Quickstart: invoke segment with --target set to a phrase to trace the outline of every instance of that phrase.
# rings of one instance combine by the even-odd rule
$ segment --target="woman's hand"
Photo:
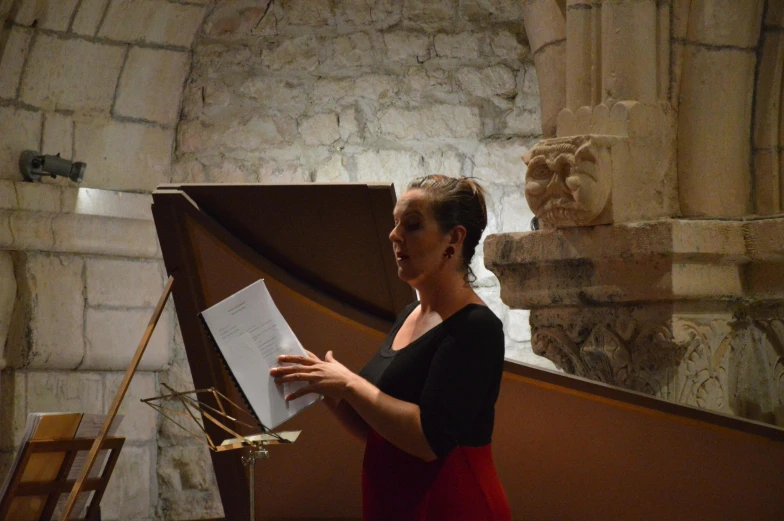
[[[359,376],[335,360],[331,351],[327,352],[324,361],[320,360],[317,356],[308,351],[308,356],[282,355],[277,358],[280,363],[292,363],[297,365],[284,366],[271,369],[270,373],[278,383],[306,382],[309,384],[286,396],[287,401],[293,400],[307,394],[318,393],[328,398],[332,398],[336,403],[344,397],[351,384]]]

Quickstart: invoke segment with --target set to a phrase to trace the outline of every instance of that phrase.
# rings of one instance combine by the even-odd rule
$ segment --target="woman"
[[[389,236],[396,255],[399,277],[418,290],[421,300],[405,307],[379,352],[357,375],[335,360],[330,350],[323,361],[310,352],[308,357],[282,356],[280,362],[298,364],[274,369],[270,373],[280,382],[306,381],[310,384],[286,397],[291,400],[308,393],[321,393],[332,411],[349,431],[366,442],[363,470],[363,520],[368,521],[506,521],[511,518],[508,504],[493,464],[490,446],[496,402],[503,368],[504,337],[501,323],[468,284],[469,264],[487,222],[483,189],[472,179],[430,176],[413,181],[394,208],[394,228]]]

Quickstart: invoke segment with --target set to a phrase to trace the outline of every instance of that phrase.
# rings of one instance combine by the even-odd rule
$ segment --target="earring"
[[[447,259],[451,259],[455,252],[454,248],[450,246],[450,247],[447,248],[444,254],[444,255]]]

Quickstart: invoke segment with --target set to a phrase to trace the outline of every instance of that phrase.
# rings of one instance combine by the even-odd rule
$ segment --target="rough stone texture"
[[[64,31],[68,28],[70,19],[78,0],[45,1],[35,0],[21,0],[19,3],[19,10],[14,18],[14,22],[22,25],[29,26],[33,25],[45,29],[57,31]]]
[[[88,308],[85,314],[85,355],[81,367],[85,369],[118,371],[126,368],[130,362],[152,314],[153,309],[122,309]],[[171,314],[164,314],[160,319],[146,349],[139,366],[140,370],[156,371],[164,369],[169,362],[171,349]]]
[[[11,322],[14,307],[17,295],[17,286],[14,274],[14,269],[12,257],[10,253],[4,251],[0,251],[0,371],[5,368],[6,364],[4,356],[6,341]]]
[[[0,136],[4,136],[0,143],[0,178],[18,180],[22,179],[18,164],[21,153],[26,150],[37,150],[40,143],[42,128],[42,118],[40,113],[15,109],[11,107],[0,107]]]
[[[98,29],[99,24],[108,4],[109,0],[82,0],[72,25],[72,31],[77,34],[89,36],[94,36]]]
[[[85,175],[84,186],[98,188],[151,191],[159,184],[168,181],[173,131],[137,123],[110,121],[93,120],[75,122],[75,141],[74,156],[89,164],[89,175]]]
[[[417,111],[394,109],[382,111],[379,115],[377,133],[382,136],[405,140],[442,138],[477,138],[481,129],[481,123],[478,110],[473,107],[442,105],[437,105]]]
[[[183,52],[137,48],[131,48],[119,83],[117,100],[114,109],[115,114],[144,119],[167,125],[174,125],[177,119],[183,85],[188,69],[188,54]],[[138,88],[143,84],[145,88]]]
[[[77,39],[62,40],[56,36],[41,34],[36,37],[28,59],[29,65],[23,76],[20,97],[26,103],[49,110],[60,109],[91,113],[104,113],[110,110],[125,51],[123,47],[89,42]]]
[[[40,152],[51,155],[59,155],[63,158],[68,159],[72,159],[73,143],[73,121],[72,117],[56,113],[45,114],[43,128],[43,150]]]
[[[429,59],[431,54],[429,38],[423,34],[399,31],[384,33],[384,41],[386,46],[388,59],[409,64],[414,64],[421,63]]]
[[[4,371],[0,373],[0,394],[3,398],[0,402],[0,423],[4,428],[0,430],[0,450],[7,451],[18,447],[22,438],[27,412],[27,374],[22,372]]]
[[[160,264],[156,262],[119,259],[109,259],[95,258],[86,260],[86,288],[87,304],[91,306],[106,306],[147,307],[154,306],[158,300],[163,287],[163,282],[160,269]]]
[[[129,42],[143,42],[184,47],[190,47],[194,37],[203,19],[205,7],[152,0],[112,0],[111,4],[99,32],[99,36]]]
[[[687,40],[719,46],[726,45],[748,48],[756,47],[762,22],[762,15],[765,4],[765,0],[749,0],[740,4],[731,0],[707,0],[694,3],[688,14],[688,25]],[[778,2],[769,2],[775,4]]]
[[[317,115],[303,119],[299,124],[299,131],[305,143],[311,145],[329,145],[341,137],[338,128],[338,121],[335,114],[319,114]]]
[[[507,98],[513,98],[517,95],[516,88],[516,80],[512,70],[502,65],[498,65],[482,69],[463,68],[457,72],[457,78],[464,90],[474,95],[489,98],[496,96]]]
[[[84,314],[84,301],[83,260],[77,257],[62,255],[30,254],[18,254],[14,261],[20,297],[14,311],[12,327],[7,346],[6,357],[10,366],[40,369],[75,369],[81,362],[85,353],[83,336]]]
[[[436,55],[440,57],[444,57],[468,59],[475,59],[480,57],[480,50],[482,43],[482,37],[481,33],[466,33],[454,34],[438,33],[434,39],[434,46]]]
[[[33,31],[22,27],[13,27],[10,31],[0,63],[0,98],[12,99],[16,97],[16,93],[19,86],[25,59],[29,51],[30,43],[32,37]]]
[[[679,187],[681,207],[684,216],[741,217],[749,212],[751,118],[754,87],[754,75],[755,55],[750,52],[731,50],[716,51],[697,47],[687,47],[684,51],[684,70],[681,82],[681,97],[679,105],[678,150]],[[717,140],[716,135],[734,136],[729,140]],[[705,78],[719,78],[723,81],[706,82]],[[711,133],[703,132],[710,127]]]
[[[153,409],[139,400],[159,395],[155,373],[136,371],[117,414],[125,416],[117,432],[117,436],[126,437],[127,442],[143,442],[155,440],[159,414]],[[105,375],[104,390],[104,412],[108,412],[113,402],[118,389],[125,375],[124,373],[109,373]]]
[[[115,478],[122,475],[123,479],[111,479],[101,503],[101,518],[108,520],[146,520],[152,518],[152,511],[155,499],[154,490],[149,484],[154,481],[154,459],[150,445],[140,446],[130,446],[126,445],[121,452],[114,470]]]
[[[207,448],[202,445],[190,445],[163,447],[159,448],[158,477],[161,489],[161,510],[165,513],[166,519],[193,519],[206,516],[218,518],[223,516],[222,505],[218,494],[214,472]]]
[[[93,414],[99,414],[104,412],[104,379],[100,374],[79,372],[32,371],[27,373],[26,412],[83,412]]]

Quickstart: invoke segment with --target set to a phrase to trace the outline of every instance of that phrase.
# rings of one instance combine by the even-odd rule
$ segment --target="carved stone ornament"
[[[527,165],[525,195],[530,208],[544,226],[555,227],[584,226],[609,222],[610,195],[612,187],[612,173],[611,156],[607,137],[586,135],[542,140],[523,157]]]
[[[591,327],[587,324],[535,327],[532,333],[532,346],[535,353],[552,361],[565,372],[676,402],[780,425],[784,424],[784,321],[779,319],[763,321],[734,321],[725,317],[692,317],[672,318],[670,324],[602,323]]]

